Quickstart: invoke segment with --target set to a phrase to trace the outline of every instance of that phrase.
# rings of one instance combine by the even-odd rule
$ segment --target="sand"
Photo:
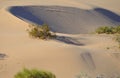
[[[100,0],[102,1],[91,0],[89,3],[89,0],[83,1],[85,0],[54,0],[50,1],[44,0],[35,0],[37,1],[31,0],[32,1],[26,0],[27,1],[22,0],[18,1],[16,0],[8,1],[10,0],[5,0],[0,3],[0,58],[0,78],[14,78],[14,75],[23,68],[26,67],[32,69],[30,68],[42,69],[50,71],[54,73],[55,73],[56,77],[59,78],[76,78],[79,74],[80,72],[84,72],[91,76],[93,78],[100,74],[104,74],[107,78],[114,77],[120,74],[120,56],[119,51],[117,48],[117,43],[113,40],[113,36],[109,35],[105,35],[89,34],[96,28],[102,25],[108,25],[112,26],[119,25],[120,23],[120,18],[119,14],[120,14],[119,8],[118,6],[120,1],[116,0],[115,1],[109,0],[109,4],[107,0]],[[44,23],[42,22],[48,23],[53,31],[59,36],[56,40],[51,40],[45,41],[37,39],[34,39],[30,38],[26,30],[27,30],[29,23],[40,23],[38,24]],[[12,6],[18,6],[17,9]],[[19,14],[23,12],[25,14]],[[114,16],[112,16],[108,14],[112,14]],[[106,49],[109,47],[111,49]],[[115,6],[110,6],[110,5],[114,5]],[[107,13],[108,15],[105,14]],[[116,18],[111,18],[114,17]]]

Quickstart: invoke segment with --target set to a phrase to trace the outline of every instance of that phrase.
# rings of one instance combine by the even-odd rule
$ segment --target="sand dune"
[[[103,74],[108,78],[114,78],[118,75],[120,75],[120,55],[119,50],[115,47],[117,47],[117,43],[113,40],[113,36],[109,35],[107,35],[83,34],[86,33],[91,32],[97,27],[104,25],[114,26],[120,24],[120,17],[119,13],[120,13],[118,5],[120,1],[116,0],[115,1],[109,0],[109,4],[107,0],[99,0],[101,1],[92,0],[89,3],[89,0],[53,0],[49,1],[45,0],[19,0],[21,1],[16,0],[8,1],[10,0],[6,0],[1,2],[0,5],[0,59],[0,78],[14,78],[14,75],[20,70],[24,67],[31,68],[43,69],[48,70],[54,73],[55,73],[56,77],[59,78],[76,78],[76,76],[78,76],[80,72],[84,72],[86,73],[93,78],[94,78],[98,75]],[[35,23],[40,24],[45,23],[49,24],[53,32],[54,30],[58,36],[56,40],[42,41],[43,40],[34,39],[30,38],[26,30],[28,27],[29,22],[30,23]],[[111,49],[107,49],[108,46]],[[116,6],[110,6],[112,5],[110,4],[114,5]]]
[[[31,22],[39,24],[46,23],[49,25],[50,25],[51,29],[56,32],[60,33],[69,34],[73,34],[88,33],[92,32],[97,28],[101,26],[115,26],[120,25],[120,16],[114,13],[113,12],[106,9],[100,8],[95,8],[88,10],[86,10],[78,8],[71,7],[55,6],[25,6],[23,7],[11,7],[9,10],[12,14],[22,19],[22,18],[28,21],[32,21]]]

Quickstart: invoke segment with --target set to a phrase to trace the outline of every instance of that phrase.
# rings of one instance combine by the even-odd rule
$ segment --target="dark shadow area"
[[[73,38],[64,36],[57,36],[56,39],[58,41],[68,44],[79,46],[83,46],[85,45],[81,43],[77,40]]]
[[[82,52],[84,53],[80,53],[82,54],[80,55],[83,61],[86,65],[87,66],[91,69],[92,69],[92,70],[96,68],[94,61],[91,54],[88,52]]]
[[[97,12],[102,14],[107,17],[113,21],[118,22],[120,22],[120,15],[118,15],[113,12],[106,9],[100,8],[96,8],[93,10],[97,11]]]
[[[120,25],[120,15],[117,14],[109,10],[101,8],[95,8],[88,10],[72,7],[56,6],[14,6],[10,8],[9,9],[10,13],[11,13],[17,17],[27,22],[30,21],[33,23],[39,24],[40,25],[44,23],[48,24],[52,30],[54,32],[68,34],[72,34],[89,33],[94,32],[96,28],[100,27],[101,26],[113,26]]]
[[[10,10],[11,13],[17,17],[23,19],[27,20],[40,25],[43,24],[43,20],[42,22],[41,19],[32,14],[29,10],[28,12],[24,7],[14,6],[16,7],[12,7]]]
[[[4,60],[7,56],[6,54],[0,53],[0,60]]]

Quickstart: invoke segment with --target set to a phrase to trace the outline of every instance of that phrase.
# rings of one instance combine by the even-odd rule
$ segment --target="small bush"
[[[95,32],[99,34],[105,34],[103,33],[108,34],[120,34],[120,26],[112,27],[105,26],[97,28]]]
[[[115,34],[115,39],[118,43],[119,49],[120,47],[120,26],[112,27],[102,26],[104,27],[98,27],[100,28],[96,29],[96,33],[101,34]],[[108,47],[107,49],[109,49]]]
[[[48,25],[46,24],[41,25],[43,26],[37,25],[31,24],[33,25],[29,25],[29,27],[28,32],[31,37],[42,39],[46,39],[55,38],[56,36],[54,33],[50,32],[50,29]]]
[[[109,27],[105,26],[103,27],[98,27],[100,28],[96,29],[96,33],[100,34],[107,33],[105,34],[109,34],[113,33],[112,28],[113,27]]]
[[[50,72],[46,71],[41,71],[34,69],[30,70],[25,68],[25,69],[22,70],[24,71],[18,72],[15,76],[15,78],[56,78],[55,75]]]
[[[118,26],[113,29],[114,31],[114,33],[116,33],[120,34],[120,26]]]

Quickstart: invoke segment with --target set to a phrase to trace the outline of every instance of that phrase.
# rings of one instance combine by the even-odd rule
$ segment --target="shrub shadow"
[[[57,36],[55,39],[58,41],[68,44],[79,46],[83,46],[84,44],[81,43],[76,39],[70,37],[62,36]]]

